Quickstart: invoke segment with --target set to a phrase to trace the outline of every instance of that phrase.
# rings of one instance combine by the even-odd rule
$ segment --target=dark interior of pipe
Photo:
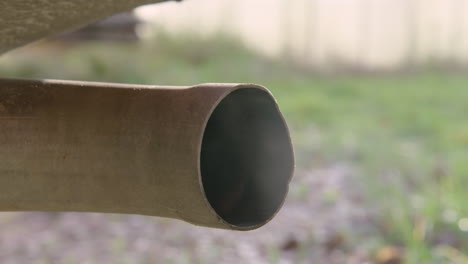
[[[207,124],[203,138],[200,163],[203,186],[207,199],[218,215],[229,224],[242,228],[249,228],[260,226],[273,217],[281,206],[285,197],[293,168],[293,155],[287,128],[269,92],[254,88],[242,88],[232,92],[222,100],[213,112]]]

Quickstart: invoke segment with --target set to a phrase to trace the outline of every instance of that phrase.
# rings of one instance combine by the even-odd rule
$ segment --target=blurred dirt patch
[[[369,258],[369,253],[375,242],[361,239],[365,233],[369,232],[371,212],[361,199],[356,199],[360,194],[360,187],[352,169],[344,164],[310,171],[298,171],[292,184],[288,199],[283,209],[273,221],[264,227],[250,232],[237,232],[211,229],[194,226],[175,220],[134,215],[122,215],[87,213],[45,213],[41,212],[7,213],[0,214],[0,263],[7,263],[333,263],[365,263]]]

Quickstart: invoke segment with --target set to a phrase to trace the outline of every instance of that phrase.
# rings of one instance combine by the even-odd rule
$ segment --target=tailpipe
[[[225,229],[248,230],[260,227],[274,217],[283,204],[294,167],[293,151],[287,126],[272,95],[263,87],[252,84],[205,84],[188,87],[151,86],[69,81],[0,79],[0,211],[65,211],[137,214],[176,218],[198,225]]]

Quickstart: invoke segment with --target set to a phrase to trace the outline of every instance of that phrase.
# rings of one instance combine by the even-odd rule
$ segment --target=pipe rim
[[[239,84],[232,87],[214,103],[204,121],[202,135],[198,152],[199,182],[203,197],[212,212],[222,224],[232,229],[245,231],[255,229],[264,225],[274,218],[284,204],[288,191],[288,187],[294,171],[294,156],[290,134],[285,120],[279,109],[278,105],[270,91],[264,87],[253,84]],[[250,156],[255,162],[247,163],[247,172],[254,173],[250,165],[256,165],[265,161],[272,162],[265,166],[260,166],[261,173],[256,172],[254,176],[247,176],[248,185],[241,182],[240,188],[235,184],[229,184],[237,179],[232,178],[237,173],[241,171],[222,173],[230,174],[231,178],[222,177],[224,180],[217,179],[212,170],[219,172],[219,167],[225,167],[226,163],[213,169],[212,162],[219,161],[220,154],[227,154],[225,147],[214,151],[210,146],[214,143],[209,141],[214,130],[219,129],[219,117],[229,117],[229,105],[235,102],[248,105],[249,110],[261,110],[251,112],[243,110],[237,117],[253,116],[254,121],[265,122],[269,125],[273,125],[277,134],[272,136],[271,133],[259,133],[261,125],[253,128],[256,137],[245,142],[232,141],[230,147],[247,146],[246,143],[258,146],[258,141],[273,143],[272,139],[280,140],[279,147],[271,146],[274,144],[262,144],[259,150],[261,155]],[[237,166],[239,156],[231,153],[230,158],[235,160]],[[240,125],[245,128],[256,123],[251,121]],[[254,105],[252,96],[257,96],[263,103],[256,102]],[[258,117],[265,117],[265,113],[275,120],[264,120]],[[223,120],[221,130],[234,127],[225,125]],[[236,149],[236,154],[247,154],[242,150]],[[270,165],[276,166],[276,170],[272,170]],[[273,178],[269,177],[267,173],[273,174]],[[236,190],[242,190],[240,196]],[[239,164],[246,164],[244,159]],[[233,132],[230,136],[235,135],[240,136]],[[261,109],[266,105],[268,109]],[[263,139],[266,134],[268,140]],[[233,142],[241,144],[232,145]],[[218,160],[212,158],[218,156]],[[226,207],[230,211],[226,213]],[[269,205],[264,208],[267,202]]]

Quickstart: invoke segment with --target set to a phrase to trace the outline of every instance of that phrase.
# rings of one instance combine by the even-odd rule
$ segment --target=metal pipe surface
[[[246,230],[258,228],[270,220],[281,207],[286,196],[294,165],[292,148],[287,127],[274,99],[267,89],[254,84],[205,84],[189,87],[150,86],[49,80],[28,80],[0,79],[0,211],[64,211],[138,214],[176,218],[198,225],[225,229]]]

